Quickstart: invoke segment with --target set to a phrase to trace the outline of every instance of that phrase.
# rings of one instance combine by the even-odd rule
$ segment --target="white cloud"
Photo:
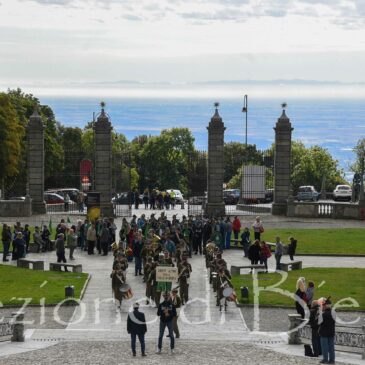
[[[44,80],[108,80],[113,81],[117,79],[187,81],[254,79],[307,79],[352,81],[360,78],[365,81],[362,70],[365,48],[365,1],[352,0],[147,0],[0,0],[2,4],[0,8],[1,23],[0,32],[0,79],[24,82],[31,79]]]

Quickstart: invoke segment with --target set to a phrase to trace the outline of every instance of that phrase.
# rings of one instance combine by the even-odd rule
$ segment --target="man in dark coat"
[[[294,261],[294,256],[296,251],[297,245],[297,240],[294,239],[294,237],[290,237],[290,242],[288,246],[288,253],[290,257],[290,260]]]
[[[139,312],[139,304],[135,303],[133,306],[133,312],[129,312],[127,320],[127,331],[131,336],[131,344],[132,352],[133,356],[136,356],[136,337],[138,336],[139,342],[140,340],[142,356],[146,356],[145,349],[145,341],[144,336],[147,331],[147,327],[144,313]]]
[[[3,250],[3,262],[5,262],[10,261],[7,259],[7,255],[8,255],[11,242],[12,238],[12,234],[10,228],[7,224],[4,223],[3,226],[2,234]]]
[[[110,239],[110,235],[108,227],[106,222],[105,221],[102,225],[102,227],[99,234],[100,240],[100,245],[103,252],[103,256],[107,256],[108,252],[108,248]]]
[[[323,359],[321,362],[327,364],[335,364],[335,351],[334,342],[335,334],[336,312],[331,307],[331,302],[328,297],[323,304],[323,305],[319,307],[318,323],[319,327],[319,333]]]

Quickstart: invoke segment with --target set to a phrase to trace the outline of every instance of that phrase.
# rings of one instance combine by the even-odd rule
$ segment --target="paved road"
[[[364,221],[356,220],[344,220],[325,218],[293,218],[282,216],[273,216],[269,214],[262,215],[253,213],[241,215],[239,211],[232,210],[231,215],[236,215],[240,216],[243,225],[251,226],[254,221],[256,215],[261,215],[263,223],[266,228],[365,228]],[[58,213],[57,214],[37,215],[27,218],[2,217],[1,221],[12,225],[19,219],[23,224],[27,223],[32,226],[44,224],[48,224],[51,218],[54,227],[62,218],[67,221],[68,216],[74,224],[78,219],[85,220],[85,215]],[[165,210],[163,211],[169,219],[175,214],[180,220],[183,215],[188,216],[187,204],[183,210],[180,206],[176,206],[174,210]],[[133,208],[132,213],[138,217],[142,214],[145,214],[147,218],[153,213],[158,217],[162,211],[160,210],[146,210],[141,208],[137,210]],[[119,228],[123,219],[119,217],[114,220]]]
[[[105,257],[96,255],[90,256],[78,251],[74,256],[78,259],[74,262],[82,261],[83,270],[92,274],[82,305],[77,308],[73,319],[73,323],[67,326],[66,331],[58,330],[38,329],[34,331],[32,338],[62,338],[83,340],[86,335],[88,339],[111,338],[128,338],[126,330],[126,316],[133,302],[137,300],[141,303],[142,309],[146,314],[146,318],[150,322],[148,336],[155,337],[158,330],[158,322],[156,318],[156,308],[145,305],[145,286],[142,282],[142,277],[134,277],[134,263],[130,265],[127,276],[127,281],[132,287],[134,294],[134,298],[123,302],[121,311],[117,310],[112,298],[110,279],[112,261],[111,256]],[[191,261],[193,268],[191,279],[190,292],[191,301],[182,309],[180,314],[181,326],[181,337],[191,339],[212,338],[230,339],[234,340],[242,338],[247,334],[247,327],[239,309],[231,302],[227,312],[220,313],[215,304],[215,298],[209,284],[203,256],[194,256]],[[44,259],[48,261],[53,259],[52,254],[43,254]]]

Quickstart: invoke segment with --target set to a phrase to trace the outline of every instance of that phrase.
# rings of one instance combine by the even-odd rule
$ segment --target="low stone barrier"
[[[5,317],[0,323],[0,342],[4,341],[8,341],[11,339],[13,331],[13,326],[11,322],[11,318],[7,318]]]
[[[336,350],[361,354],[363,359],[365,359],[365,325],[361,326],[354,326],[336,325],[335,342],[335,346]],[[298,327],[308,320],[303,320],[299,314],[289,314],[288,316],[290,323],[289,330],[293,331],[289,333],[288,344],[311,344],[311,327],[307,324],[301,327],[297,330],[293,330]]]
[[[32,214],[32,201],[29,197],[24,200],[0,200],[0,217],[30,217]]]
[[[365,206],[359,205],[359,203],[342,203],[321,201],[319,202],[299,202],[288,200],[287,209],[287,216],[290,217],[324,218],[343,219],[354,219],[365,220]]]
[[[0,322],[0,342],[5,341],[20,342],[24,342],[24,312],[14,312],[11,317],[4,317]]]

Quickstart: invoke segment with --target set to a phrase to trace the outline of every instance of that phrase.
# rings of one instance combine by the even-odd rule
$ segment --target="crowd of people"
[[[138,218],[134,216],[130,223],[124,218],[119,233],[119,242],[111,245],[114,258],[111,276],[112,280],[112,288],[117,305],[120,310],[123,299],[130,299],[133,291],[127,280],[127,270],[133,258],[134,264],[134,276],[140,276],[145,286],[146,304],[154,305],[160,318],[160,324],[157,353],[161,353],[162,341],[166,327],[170,341],[170,353],[174,351],[175,339],[180,337],[178,325],[179,309],[189,301],[189,284],[192,267],[189,261],[193,254],[205,254],[207,268],[209,268],[212,275],[216,272],[213,288],[217,295],[217,307],[227,309],[227,300],[234,300],[223,291],[228,288],[233,291],[227,264],[223,257],[220,249],[221,241],[217,245],[213,240],[219,228],[219,222],[214,220],[205,220],[200,217],[183,217],[181,221],[174,216],[172,220],[168,220],[164,213],[157,219],[153,213],[147,221],[144,215]],[[143,313],[139,312],[139,306],[136,302],[133,312],[128,315],[128,330],[131,334],[132,354],[136,356],[136,338],[138,337],[141,344],[142,356],[145,356],[145,347],[144,334],[147,330],[146,323],[140,323]],[[174,288],[173,283],[158,281],[157,272],[160,266],[177,267],[178,276]],[[133,321],[133,317],[139,318],[137,325]]]
[[[124,203],[128,204],[131,209],[133,205],[135,209],[139,209],[139,205],[143,203],[144,209],[159,210],[165,210],[174,209],[176,204],[182,201],[178,202],[174,190],[168,191],[161,191],[157,189],[145,189],[141,195],[138,189],[131,189],[126,195],[126,199],[124,202],[122,197],[114,196],[114,201],[117,203]]]
[[[119,232],[113,218],[105,219],[79,221],[74,225],[62,219],[53,232],[48,225],[35,226],[33,232],[28,224],[22,225],[18,221],[13,228],[3,223],[2,236],[3,248],[3,261],[7,262],[10,255],[13,260],[25,257],[29,250],[32,236],[37,253],[56,249],[57,261],[66,263],[66,247],[69,251],[68,260],[74,260],[74,250],[78,248],[90,255],[95,254],[95,248],[100,255],[107,255],[112,251],[114,259],[111,276],[113,294],[118,307],[121,307],[123,299],[130,299],[133,295],[132,290],[127,281],[127,269],[134,260],[134,276],[140,276],[145,286],[146,304],[154,305],[160,318],[160,327],[157,353],[161,353],[162,340],[167,327],[170,340],[170,352],[174,351],[175,339],[180,337],[178,325],[179,309],[189,301],[189,284],[192,267],[188,260],[194,255],[205,255],[205,260],[216,297],[216,303],[220,311],[227,310],[227,302],[236,299],[227,264],[222,256],[225,249],[230,248],[233,232],[235,246],[242,245],[245,257],[249,258],[251,265],[262,264],[268,272],[268,259],[272,256],[270,246],[261,238],[265,230],[259,216],[252,225],[254,239],[252,243],[249,226],[242,229],[241,221],[235,216],[232,222],[229,217],[217,219],[206,219],[199,216],[183,217],[180,221],[175,214],[170,221],[163,211],[158,218],[153,212],[148,218],[143,214],[138,218],[134,215],[130,221],[124,217]],[[334,363],[334,351],[335,313],[328,298],[314,299],[314,283],[310,280],[307,285],[304,278],[299,278],[295,295],[297,312],[304,319],[307,305],[310,313],[309,322],[312,329],[312,346],[309,356],[323,355],[325,363]],[[131,334],[132,354],[136,356],[136,337],[141,341],[142,356],[146,356],[144,337],[147,328],[143,313],[139,312],[139,304],[135,302],[133,311],[128,314],[128,330]],[[156,275],[159,266],[177,267],[178,275],[175,287],[169,282],[158,282]],[[280,270],[280,261],[284,251],[284,244],[276,236],[275,249],[276,270]],[[294,260],[297,243],[294,237],[290,237],[287,249],[290,259]]]

